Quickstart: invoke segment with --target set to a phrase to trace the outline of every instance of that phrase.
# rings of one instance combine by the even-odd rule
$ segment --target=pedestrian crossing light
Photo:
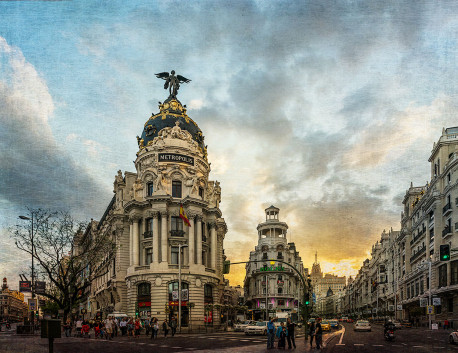
[[[308,305],[306,306],[310,305],[310,297],[309,293],[306,293],[305,296],[305,305]]]
[[[223,264],[223,274],[229,274],[230,270],[230,260],[225,260]]]
[[[446,261],[450,260],[450,245],[448,244],[444,244],[446,245],[440,245],[440,261]]]

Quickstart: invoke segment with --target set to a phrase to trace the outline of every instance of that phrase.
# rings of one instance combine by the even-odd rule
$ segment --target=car
[[[402,327],[402,325],[400,321],[393,321],[393,323],[395,327],[395,329],[401,329]]]
[[[371,326],[369,322],[370,321],[364,320],[359,320],[355,323],[354,327],[354,331],[371,331]]]
[[[451,332],[449,336],[449,343],[452,344],[458,343],[458,331],[453,331],[455,332]]]
[[[243,321],[245,322],[238,323],[234,325],[234,331],[239,331],[244,332],[244,329],[253,322],[251,321]]]
[[[338,321],[347,322],[348,322],[348,317],[344,316],[346,317],[340,317],[342,318]]]
[[[298,328],[302,328],[303,324],[302,322],[298,321],[299,322],[295,322],[295,323]]]
[[[411,323],[407,320],[403,320],[402,322],[401,320],[401,326],[404,328],[410,328],[412,327]]]
[[[331,327],[330,322],[328,321],[322,321],[321,324],[322,330],[325,331],[330,331]]]
[[[354,322],[353,319],[349,318],[348,318],[346,322],[349,323],[353,323]]]
[[[333,320],[329,320],[329,321],[331,328],[338,328],[339,324],[338,320],[336,319],[331,319]]]
[[[266,335],[267,333],[267,325],[268,321],[261,321],[253,323],[252,323],[246,327],[245,327],[244,331],[246,335]]]

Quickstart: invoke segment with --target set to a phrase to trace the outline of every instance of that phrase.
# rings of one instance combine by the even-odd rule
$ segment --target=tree
[[[48,298],[57,304],[58,308],[64,311],[64,320],[71,310],[85,299],[85,294],[93,281],[107,272],[92,268],[97,263],[111,261],[115,248],[114,235],[103,234],[98,232],[93,220],[89,224],[77,221],[67,212],[56,212],[40,209],[28,209],[32,223],[17,225],[9,231],[14,239],[17,247],[34,258],[37,271],[43,274],[46,279],[47,285],[46,291],[40,295]],[[32,246],[32,231],[33,233],[33,249]]]

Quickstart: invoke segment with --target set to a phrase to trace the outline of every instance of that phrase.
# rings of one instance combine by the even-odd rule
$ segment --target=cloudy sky
[[[168,95],[154,73],[173,70],[193,81],[180,90],[179,99],[190,108],[188,112],[204,132],[212,166],[212,179],[220,180],[222,189],[221,208],[229,228],[225,242],[226,253],[233,262],[247,260],[257,241],[256,225],[264,219],[264,209],[272,204],[280,208],[280,219],[289,223],[289,239],[295,242],[306,266],[310,267],[316,250],[324,270],[342,274],[355,273],[384,228],[399,229],[402,197],[411,182],[421,186],[430,178],[428,160],[433,142],[438,140],[443,127],[457,126],[457,71],[458,5],[456,1],[352,1],[256,1],[45,1],[0,1],[0,229],[0,275],[16,282],[18,272],[29,264],[9,240],[6,228],[17,223],[17,216],[26,212],[26,206],[68,210],[82,220],[100,219],[112,196],[112,183],[117,170],[135,171],[136,135],[140,135],[145,121]],[[234,267],[230,278],[233,284],[242,283],[244,266]]]

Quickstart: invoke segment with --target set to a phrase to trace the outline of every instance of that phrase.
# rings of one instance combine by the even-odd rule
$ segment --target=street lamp
[[[35,297],[34,286],[34,242],[33,215],[33,211],[31,214],[31,218],[24,216],[20,215],[19,218],[23,220],[30,220],[31,222],[31,237],[32,257],[32,273],[31,278],[32,276],[32,282],[31,286],[32,286],[31,290],[32,296],[32,301]],[[35,311],[31,311],[31,316],[32,330],[34,330],[35,324],[35,320],[34,315],[35,317]]]
[[[181,248],[188,247],[188,245],[186,244],[178,244],[178,267],[179,271],[178,276],[178,294],[179,298],[178,319],[178,330],[181,334]],[[188,294],[189,296],[189,291]]]

